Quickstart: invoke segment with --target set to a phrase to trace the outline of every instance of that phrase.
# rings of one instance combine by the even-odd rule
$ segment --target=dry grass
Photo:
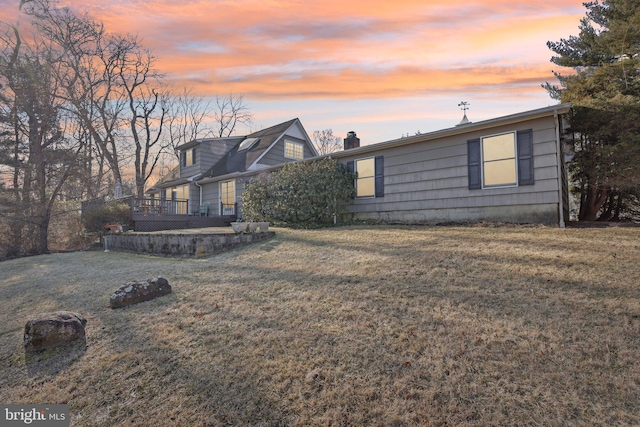
[[[587,229],[459,227],[435,228],[399,227],[354,227],[311,231],[278,230],[275,239],[206,259],[166,259],[126,254],[94,252],[61,254],[0,262],[0,298],[3,310],[0,328],[0,403],[69,403],[74,426],[106,426],[347,425],[392,426],[529,425],[533,426],[640,425],[640,228]],[[87,350],[75,359],[26,365],[22,348],[22,330],[29,315],[57,309],[73,310],[87,316]],[[156,275],[167,277],[175,294],[115,312],[107,307],[110,294],[124,281]]]

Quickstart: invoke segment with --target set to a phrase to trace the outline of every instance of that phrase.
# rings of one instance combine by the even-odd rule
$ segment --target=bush
[[[116,202],[109,202],[98,208],[82,214],[82,223],[85,229],[90,232],[100,232],[104,231],[104,227],[109,224],[128,224],[131,220],[131,210],[129,205],[125,203],[114,201]]]
[[[316,161],[289,163],[276,172],[261,175],[251,181],[247,186],[242,197],[243,204],[242,209],[245,219],[249,221],[261,221],[280,222],[288,224],[324,225],[333,223],[334,219],[341,216],[346,210],[346,204],[354,197],[353,176],[345,167],[333,159],[325,158]]]

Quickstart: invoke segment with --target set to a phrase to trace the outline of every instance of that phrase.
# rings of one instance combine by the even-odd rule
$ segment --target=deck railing
[[[237,208],[237,203],[231,204],[220,203],[220,208],[221,216],[233,217],[236,216]]]
[[[145,198],[131,198],[132,213],[137,214],[142,214],[146,216],[151,215],[163,216],[168,215],[189,215],[189,200],[185,199],[164,200],[160,199],[143,197]]]

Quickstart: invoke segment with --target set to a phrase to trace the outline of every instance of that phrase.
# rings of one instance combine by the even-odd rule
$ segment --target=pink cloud
[[[231,92],[245,94],[246,99],[265,100],[379,99],[455,95],[467,93],[490,98],[496,96],[540,99],[540,84],[553,79],[546,42],[577,33],[578,20],[584,15],[582,0],[544,0],[526,3],[509,0],[487,0],[466,4],[455,3],[448,0],[401,0],[335,1],[310,2],[299,0],[200,0],[186,1],[164,0],[132,1],[85,0],[81,2],[68,1],[73,9],[82,10],[103,21],[109,32],[137,33],[158,57],[157,65],[176,86],[193,86],[197,92],[206,95]],[[15,22],[18,1],[14,4],[0,3],[0,19]]]

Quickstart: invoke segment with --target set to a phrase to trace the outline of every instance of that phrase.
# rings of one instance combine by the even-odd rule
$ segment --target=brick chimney
[[[344,139],[344,150],[352,149],[353,148],[358,148],[360,145],[360,139],[355,135],[357,134],[353,131],[349,131],[347,134],[347,138]]]

